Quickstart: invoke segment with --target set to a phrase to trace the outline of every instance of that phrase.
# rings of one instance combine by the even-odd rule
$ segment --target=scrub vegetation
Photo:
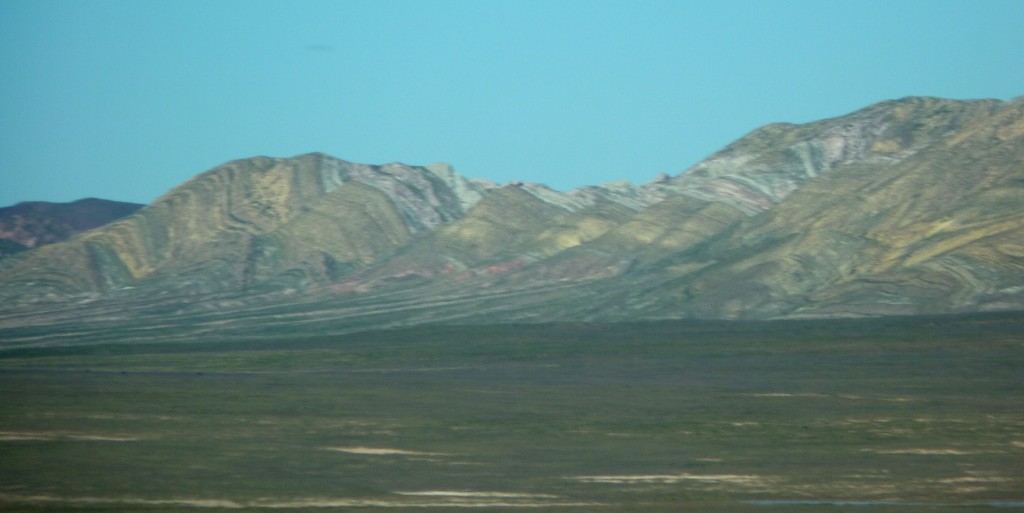
[[[495,511],[720,512],[792,510],[897,512],[1006,510],[1024,507],[1024,314],[813,321],[433,326],[332,336],[286,336],[240,341],[196,340],[189,343],[115,344],[0,349],[0,511],[390,511]]]

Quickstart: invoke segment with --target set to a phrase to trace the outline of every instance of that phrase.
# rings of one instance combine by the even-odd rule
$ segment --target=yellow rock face
[[[870,151],[877,153],[888,154],[893,154],[898,152],[901,148],[900,142],[890,139],[888,140],[881,140],[877,141],[871,146]]]

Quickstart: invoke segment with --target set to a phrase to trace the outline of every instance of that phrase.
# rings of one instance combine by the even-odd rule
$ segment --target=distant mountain
[[[40,246],[65,240],[75,235],[104,225],[133,213],[144,206],[140,204],[112,201],[93,198],[87,198],[68,203],[34,202],[23,202],[13,206],[0,208],[0,258]]]
[[[285,159],[261,157],[230,162],[187,181],[137,213],[105,227],[0,262],[0,323],[9,326],[58,322],[62,319],[177,319],[181,323],[268,329],[274,326],[376,327],[435,322],[486,322],[676,318],[787,318],[939,313],[1024,309],[1024,101],[958,101],[930,98],[909,98],[877,104],[845,116],[802,125],[776,124],[761,127],[677,176],[661,176],[646,184],[614,183],[559,192],[534,183],[499,184],[462,177],[445,164],[425,166],[355,164],[317,153]]]

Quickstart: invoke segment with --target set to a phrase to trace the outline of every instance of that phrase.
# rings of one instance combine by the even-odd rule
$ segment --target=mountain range
[[[676,176],[662,175],[643,185],[618,182],[560,192],[537,183],[498,183],[463,177],[448,165],[357,164],[319,153],[286,158],[256,157],[230,162],[194,177],[143,208],[102,227],[0,260],[0,328],[132,324],[242,333],[279,330],[345,330],[445,322],[625,321],[647,319],[771,319],[936,314],[1024,309],[1024,100],[953,100],[913,97],[879,103],[840,117],[803,124],[776,123],[759,128]]]
[[[0,208],[0,258],[44,245],[62,241],[80,233],[99,227],[121,218],[128,216],[144,206],[140,204],[121,202],[92,198],[66,203],[42,202],[23,202],[12,206]]]

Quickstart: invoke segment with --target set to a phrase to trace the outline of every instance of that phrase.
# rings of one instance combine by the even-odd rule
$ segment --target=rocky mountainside
[[[0,258],[44,245],[62,241],[80,233],[99,227],[121,218],[128,216],[144,206],[140,204],[112,201],[93,198],[88,198],[68,203],[36,202],[23,202],[13,206],[0,208]]]
[[[802,125],[778,124],[763,126],[675,177],[661,176],[646,184],[614,183],[561,192],[530,183],[499,184],[461,177],[448,166],[358,165],[317,153],[286,159],[260,157],[232,162],[197,176],[131,216],[107,226],[0,262],[0,325],[14,326],[87,320],[178,319],[191,325],[201,316],[213,325],[361,327],[439,322],[497,322],[547,320],[620,320],[654,318],[787,318],[931,313],[1024,309],[1024,101],[956,101],[931,98],[909,98],[877,104],[845,116]]]
[[[741,198],[755,197],[768,209],[745,219],[725,236],[708,239],[700,249],[671,256],[657,285],[639,295],[659,304],[664,316],[687,314],[699,317],[780,317],[933,313],[1024,308],[1024,102],[954,102],[931,99],[909,99],[881,104],[843,118],[788,129],[789,133],[816,133],[815,140],[782,146],[777,139],[767,146],[775,153],[760,157],[789,172],[775,173],[763,168],[750,172],[772,177],[760,182],[778,183],[781,175],[790,175],[783,187],[746,186],[748,191],[792,190],[781,197],[746,192]],[[797,160],[817,163],[800,173]],[[682,266],[682,271],[672,273],[672,266]]]
[[[255,158],[231,162],[202,174],[172,190],[136,214],[62,244],[39,249],[30,256],[10,262],[3,274],[12,278],[11,291],[22,293],[21,300],[70,297],[144,287],[163,294],[201,295],[207,293],[293,286],[301,287],[332,280],[377,261],[381,255],[390,254],[420,234],[461,217],[493,185],[464,179],[443,165],[414,168],[398,164],[375,166],[353,164],[316,153],[289,159]]]

